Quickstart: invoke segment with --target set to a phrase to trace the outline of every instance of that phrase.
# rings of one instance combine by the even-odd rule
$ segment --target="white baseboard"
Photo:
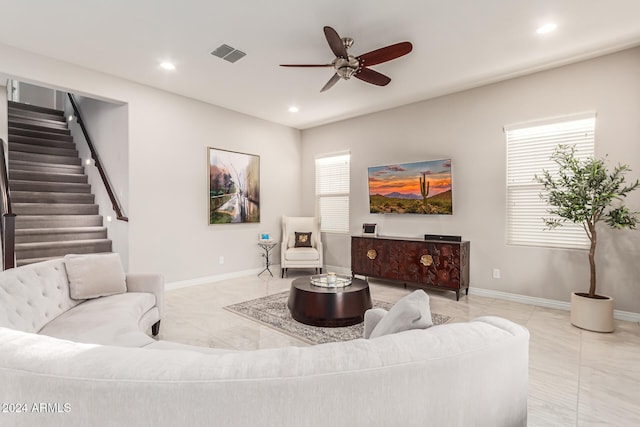
[[[509,293],[479,288],[470,287],[468,292],[472,295],[476,295],[521,303],[531,305],[538,306],[567,311],[570,311],[570,303],[566,302],[542,298]],[[261,272],[264,268],[257,268],[255,269],[245,270],[217,275],[203,277],[182,281],[173,282],[164,284],[166,291],[226,280],[257,274]],[[640,313],[631,312],[618,310],[614,310],[614,318],[619,320],[635,322],[640,322]],[[351,275],[351,270],[345,267],[326,265],[324,269],[325,272],[331,271],[337,273]],[[281,265],[272,265],[275,271],[279,271]]]
[[[472,295],[476,295],[511,301],[526,304],[562,310],[566,311],[570,311],[570,303],[568,302],[554,300],[528,296],[497,291],[471,287],[468,292]],[[640,322],[640,313],[628,312],[629,311],[614,310],[614,318],[619,320],[635,322]]]
[[[168,291],[198,285],[243,277],[251,275],[256,275],[261,272],[264,268],[257,268],[255,269],[245,270],[234,272],[217,275],[201,277],[182,281],[170,282],[165,284],[165,291]],[[279,264],[278,267],[277,265],[279,272]]]

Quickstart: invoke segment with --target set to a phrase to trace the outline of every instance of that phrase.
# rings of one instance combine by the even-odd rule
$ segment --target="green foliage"
[[[419,199],[414,199],[392,198],[380,195],[374,195],[370,196],[370,209],[371,213],[391,213],[442,214],[452,214],[452,205],[451,192],[448,191],[428,198],[426,206],[424,205],[424,201]]]
[[[554,228],[566,222],[582,224],[591,242],[589,255],[591,270],[591,285],[589,293],[591,297],[595,297],[595,271],[596,223],[603,222],[616,229],[635,229],[638,221],[638,212],[632,212],[621,203],[623,199],[640,185],[638,180],[629,184],[626,183],[624,175],[631,170],[628,165],[618,164],[612,171],[608,171],[604,159],[589,158],[581,161],[575,157],[576,146],[561,145],[553,152],[552,159],[559,167],[558,177],[553,177],[549,171],[544,170],[541,176],[536,175],[535,180],[544,186],[544,191],[540,196],[550,207],[547,211],[556,218],[543,218],[544,223],[550,228]]]
[[[575,158],[575,146],[560,145],[553,153],[552,158],[559,167],[558,178],[552,177],[549,171],[544,170],[542,176],[536,175],[535,180],[542,184],[545,191],[541,196],[551,207],[548,212],[561,218],[544,218],[545,224],[550,227],[556,227],[567,221],[578,224],[584,224],[588,230],[590,225],[594,225],[603,220],[613,228],[628,228],[635,229],[638,221],[637,212],[631,212],[624,206],[615,207],[611,206],[626,197],[628,193],[636,189],[640,184],[637,180],[629,185],[625,185],[625,179],[624,174],[630,170],[628,165],[617,165],[611,173],[607,171],[604,159],[589,158],[581,161]]]

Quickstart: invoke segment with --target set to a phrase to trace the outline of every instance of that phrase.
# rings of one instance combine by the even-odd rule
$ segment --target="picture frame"
[[[434,215],[453,215],[452,178],[452,158],[447,159],[391,164],[368,167],[369,210],[370,214],[411,214]]]
[[[208,209],[209,225],[237,223],[260,223],[260,157],[256,155],[215,148],[207,146],[208,174],[209,200]]]
[[[271,237],[270,233],[265,232],[262,232],[259,234],[259,238],[260,242],[269,242],[272,240]]]

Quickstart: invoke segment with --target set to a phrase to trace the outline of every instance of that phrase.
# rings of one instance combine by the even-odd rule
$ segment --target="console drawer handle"
[[[369,249],[367,252],[367,257],[371,260],[372,260],[376,259],[377,255],[377,253],[375,249]]]
[[[422,255],[420,258],[420,263],[425,266],[427,267],[432,265],[433,263],[433,259],[431,255]]]

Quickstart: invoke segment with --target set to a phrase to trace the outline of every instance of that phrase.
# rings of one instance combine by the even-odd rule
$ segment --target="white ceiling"
[[[271,0],[267,1],[157,0],[9,0],[0,0],[3,18],[0,27],[0,42],[183,95],[288,126],[302,129],[422,100],[633,46],[640,45],[640,0]],[[334,59],[322,31],[324,25],[333,26],[342,37],[348,36],[356,39],[350,54],[361,54],[400,41],[413,42],[413,52],[402,58],[372,67],[393,79],[387,87],[379,87],[354,79],[338,82],[329,92],[318,92],[332,75],[332,68],[281,68],[280,63],[327,63]],[[223,42],[245,52],[248,56],[233,64],[208,54]],[[536,35],[535,29],[547,21],[558,23],[557,32],[544,36]],[[170,73],[157,67],[161,60],[172,60],[178,69]],[[290,105],[297,105],[301,110],[294,114],[287,111]]]

